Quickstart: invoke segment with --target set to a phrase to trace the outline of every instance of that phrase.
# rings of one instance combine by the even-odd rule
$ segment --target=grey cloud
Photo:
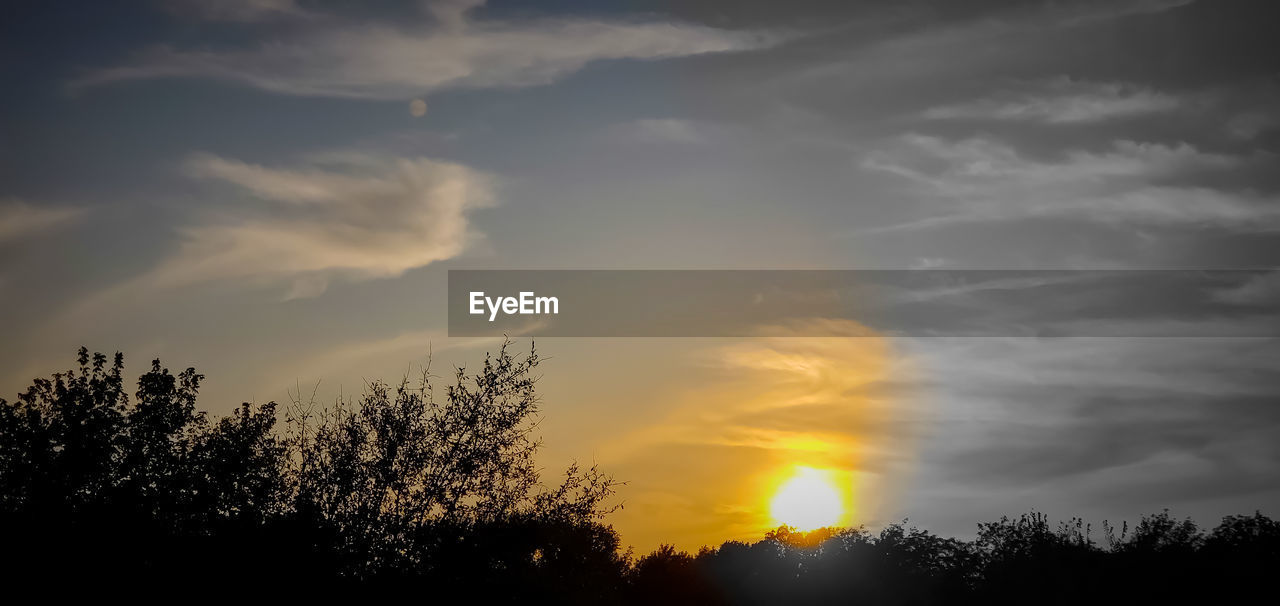
[[[1075,24],[1115,19],[1133,15],[1158,13],[1189,4],[1193,0],[1086,0],[1067,3],[1031,4],[1017,0],[975,0],[967,2],[956,2],[948,0],[869,0],[857,2],[838,0],[795,0],[785,3],[768,0],[660,0],[657,4],[664,12],[709,23],[751,26],[767,23],[821,24],[827,25],[888,15],[894,20],[917,21],[936,24],[961,22],[990,18],[1026,17],[1037,14],[1056,23]]]
[[[1196,485],[1207,473],[1225,476],[1227,484],[1249,485],[1256,469],[1273,469],[1280,452],[1273,448],[1258,451],[1244,436],[1263,435],[1280,440],[1280,409],[1272,404],[1280,385],[1280,341],[1273,339],[1144,339],[984,340],[916,340],[907,343],[926,391],[934,397],[932,439],[936,440],[937,454],[929,463],[931,474],[959,484],[1014,488],[1031,484],[1056,484],[1071,476],[1098,491],[1100,503],[1115,497],[1104,492],[1106,470],[1143,464],[1170,452],[1202,460],[1205,468],[1189,468],[1161,479],[1172,485]]]
[[[910,384],[897,406],[910,406],[913,412],[904,418],[920,438],[916,481],[903,498],[910,516],[944,532],[971,533],[973,520],[1030,506],[1057,515],[1082,515],[1115,518],[1166,508],[1201,519],[1273,503],[1280,449],[1280,408],[1275,405],[1280,383],[1280,340],[1221,338],[1095,338],[1049,339],[1009,338],[951,339],[916,338],[893,341],[904,360],[898,375]]]
[[[608,134],[623,142],[658,143],[681,144],[700,143],[706,140],[705,127],[694,121],[670,118],[651,118],[637,120],[615,126]]]
[[[1021,424],[1007,420],[982,433],[981,447],[957,447],[947,466],[951,477],[974,485],[1021,486],[1060,483],[1065,477],[1098,475],[1108,470],[1137,465],[1171,452],[1201,460],[1209,466],[1230,473],[1235,460],[1257,455],[1247,449],[1242,453],[1230,447],[1240,432],[1259,431],[1280,439],[1280,415],[1269,405],[1269,398],[1245,399],[1220,398],[1191,402],[1171,397],[1122,399],[1090,394],[1097,398],[1090,414],[1061,424]],[[1197,483],[1205,478],[1192,470],[1186,474],[1165,479],[1171,483]],[[1023,395],[1065,406],[1072,404],[1041,393]],[[1248,483],[1248,474],[1231,476],[1236,483]],[[1280,453],[1273,450],[1265,455],[1272,460]]]
[[[1280,125],[1280,117],[1260,111],[1250,111],[1236,115],[1227,122],[1227,130],[1230,135],[1236,138],[1246,140],[1253,139]]]
[[[945,3],[897,3],[894,10],[854,12],[845,20],[831,16],[832,29],[764,53],[720,58],[697,79],[707,84],[705,94],[719,100],[717,119],[743,121],[758,129],[777,127],[776,136],[840,141],[858,147],[866,138],[909,130],[943,132],[953,137],[979,134],[1017,135],[1019,145],[1047,147],[1069,141],[1077,144],[1106,125],[1108,137],[1172,143],[1183,139],[1202,146],[1221,136],[1224,121],[1236,113],[1267,114],[1267,109],[1244,101],[1260,97],[1242,86],[1274,90],[1273,70],[1256,52],[1268,41],[1266,8],[1255,3],[1246,8],[1201,2]],[[928,111],[956,117],[947,120],[920,120]],[[1247,135],[1256,118],[1242,119],[1237,130]],[[1057,129],[1051,134],[1033,129],[1052,120]],[[1005,116],[1001,118],[958,117],[977,114]],[[1147,116],[1146,120],[1114,120]]]
[[[1248,305],[1266,305],[1271,306],[1275,309],[1280,309],[1280,273],[1265,273],[1243,284],[1233,286],[1219,290],[1214,295],[1217,300],[1229,303]]]
[[[1196,0],[1134,0],[1127,2],[1104,3],[1091,10],[1082,11],[1078,14],[1067,16],[1063,22],[1069,25],[1087,23],[1091,21],[1120,18],[1135,15],[1154,14],[1192,4]]]
[[[937,107],[927,110],[923,115],[930,119],[971,119],[1036,121],[1054,124],[1066,124],[1092,122],[1171,111],[1183,105],[1183,101],[1174,96],[1137,85],[1123,83],[1082,81],[1061,77],[1042,83],[1033,92],[1005,93],[971,102]]]
[[[1231,191],[1192,184],[1165,183],[1198,172],[1228,171],[1248,165],[1254,158],[1203,151],[1185,143],[1169,145],[1121,140],[1113,142],[1110,150],[1100,152],[1073,150],[1056,159],[1038,159],[1023,154],[1007,143],[983,137],[974,137],[956,141],[912,133],[864,156],[862,167],[900,176],[916,186],[918,193],[929,196],[936,205],[928,218],[887,227],[891,230],[931,228],[972,221],[1005,221],[1031,217],[1074,216],[1101,222],[1165,225],[1192,224],[1246,232],[1273,232],[1280,229],[1280,203],[1272,195],[1254,191]]]

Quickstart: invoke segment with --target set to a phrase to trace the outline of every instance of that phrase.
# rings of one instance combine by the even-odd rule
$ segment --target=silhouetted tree
[[[461,534],[472,540],[479,534],[497,532],[520,538],[518,551],[466,572],[470,577],[534,563],[541,568],[551,568],[567,547],[593,550],[619,567],[616,536],[595,537],[605,529],[593,527],[609,510],[602,505],[614,492],[614,481],[594,468],[581,473],[574,465],[560,485],[543,491],[534,458],[539,444],[531,435],[538,411],[534,371],[540,360],[534,351],[524,358],[513,357],[506,344],[473,375],[459,367],[443,398],[436,398],[430,372],[425,369],[416,382],[404,379],[394,387],[375,381],[353,406],[340,401],[335,407],[316,413],[296,402],[292,426],[294,511],[310,523],[330,530],[347,572],[359,577],[458,574],[452,552],[470,549],[438,536]],[[535,523],[538,528],[561,528],[554,534],[530,534],[527,527]],[[562,530],[571,528],[591,530],[581,537]]]
[[[626,563],[613,530],[601,523],[616,483],[597,469],[570,468],[560,483],[544,489],[534,459],[539,443],[530,435],[536,424],[536,351],[517,359],[505,345],[473,376],[458,368],[442,399],[436,399],[428,372],[414,385],[406,379],[394,388],[376,381],[358,401],[319,410],[296,403],[284,432],[276,432],[276,404],[243,405],[231,415],[212,422],[195,407],[202,376],[190,368],[174,376],[157,361],[139,378],[132,403],[123,385],[123,358],[78,352],[79,368],[37,381],[13,403],[0,399],[0,511],[6,538],[4,569],[28,574],[49,573],[42,560],[57,559],[80,573],[103,577],[140,576],[173,582],[227,568],[264,579],[290,570],[324,578],[430,578],[511,591],[510,579],[525,579],[520,591],[527,593],[533,580],[545,581],[545,590],[603,600],[619,591]]]
[[[106,367],[106,357],[101,354],[90,356],[85,348],[80,348],[77,358],[79,369],[53,375],[52,379],[39,379],[12,404],[0,398],[0,501],[8,512],[41,511],[56,515],[68,515],[102,505],[114,488],[125,430],[125,408],[127,401],[122,379],[123,357],[117,353],[111,367]]]

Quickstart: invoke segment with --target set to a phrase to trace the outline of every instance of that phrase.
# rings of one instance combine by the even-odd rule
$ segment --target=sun
[[[784,524],[803,531],[838,525],[844,513],[844,500],[831,479],[832,473],[807,467],[797,467],[793,475],[779,487],[770,504],[770,512],[775,523]]]

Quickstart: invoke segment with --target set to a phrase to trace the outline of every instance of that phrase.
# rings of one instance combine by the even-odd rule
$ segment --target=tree
[[[82,346],[77,355],[79,369],[56,374],[50,379],[38,379],[12,403],[0,398],[0,502],[5,512],[42,511],[57,515],[67,515],[100,505],[114,486],[124,432],[127,400],[122,381],[123,357],[118,352],[111,367],[106,367],[106,357],[99,353],[92,356]]]
[[[353,406],[341,401],[332,408],[313,413],[312,407],[296,401],[291,416],[291,446],[295,454],[294,505],[297,514],[343,538],[337,548],[353,575],[365,577],[410,569],[425,574],[444,567],[439,557],[446,545],[434,531],[437,527],[470,531],[535,522],[547,527],[590,527],[611,510],[602,505],[614,494],[615,481],[593,468],[581,473],[574,465],[559,486],[543,491],[534,458],[540,442],[531,436],[537,422],[538,404],[535,370],[540,361],[535,349],[522,359],[512,355],[507,342],[473,374],[459,367],[443,398],[437,399],[428,366],[413,383],[407,377],[394,387],[375,381]],[[532,561],[535,550],[541,550],[543,566],[557,551],[534,541],[525,545],[513,558]],[[610,551],[617,549],[615,537],[589,548]]]
[[[44,557],[67,562],[73,569],[109,577],[141,573],[173,581],[235,565],[239,577],[280,569],[282,561],[315,574],[354,578],[558,579],[546,589],[600,598],[618,589],[626,563],[616,533],[602,522],[617,483],[597,469],[572,466],[558,484],[543,486],[534,458],[540,443],[532,435],[537,423],[536,350],[517,358],[506,344],[473,375],[460,367],[438,400],[428,371],[416,382],[372,383],[360,399],[320,410],[294,402],[283,431],[276,431],[276,404],[242,405],[230,416],[212,421],[196,407],[202,376],[190,368],[173,375],[156,360],[138,380],[133,402],[124,389],[122,355],[109,366],[104,355],[78,351],[79,368],[37,381],[13,403],[0,398],[0,518],[7,540],[7,570],[40,571]]]

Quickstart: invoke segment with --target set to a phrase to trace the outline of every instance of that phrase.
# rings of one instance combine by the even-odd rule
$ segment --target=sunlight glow
[[[803,531],[839,524],[845,509],[844,502],[828,472],[807,467],[797,467],[793,476],[779,487],[771,502],[770,511],[775,523],[788,525]]]

